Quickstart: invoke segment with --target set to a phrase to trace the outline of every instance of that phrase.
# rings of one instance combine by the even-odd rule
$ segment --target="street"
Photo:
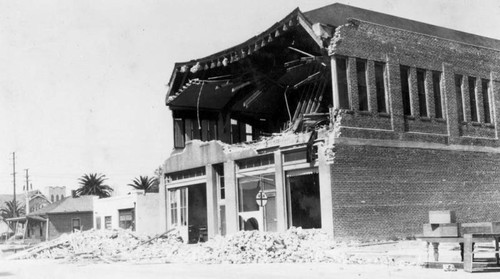
[[[122,279],[133,278],[233,278],[243,279],[264,278],[284,278],[289,279],[300,278],[435,278],[498,278],[498,273],[469,274],[461,270],[454,272],[446,272],[440,269],[425,269],[418,267],[404,267],[381,265],[349,265],[313,263],[305,264],[249,264],[237,265],[225,264],[215,265],[193,264],[133,264],[127,263],[105,264],[69,264],[56,261],[40,260],[32,260],[14,261],[0,260],[0,278],[36,278],[40,279],[69,278],[73,279],[86,278],[96,279],[101,278],[118,278]]]

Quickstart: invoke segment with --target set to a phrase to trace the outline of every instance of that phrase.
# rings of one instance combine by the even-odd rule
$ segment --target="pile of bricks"
[[[63,259],[69,262],[101,262],[166,263],[170,262],[215,264],[222,263],[240,264],[249,263],[289,263],[328,262],[354,264],[373,263],[393,263],[389,257],[364,258],[346,252],[353,243],[341,243],[333,241],[329,236],[320,230],[303,230],[299,228],[292,228],[284,232],[275,233],[255,231],[241,231],[233,235],[224,237],[220,236],[203,243],[193,244],[185,244],[180,237],[178,231],[172,231],[154,237],[140,236],[128,230],[93,230],[64,235],[58,239],[41,244],[30,249],[13,255],[10,259]]]

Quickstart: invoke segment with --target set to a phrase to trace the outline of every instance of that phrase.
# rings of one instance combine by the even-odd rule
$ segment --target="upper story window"
[[[185,146],[184,133],[184,122],[182,118],[174,118],[174,148],[182,148]]]
[[[404,115],[411,115],[410,91],[410,68],[406,66],[400,66],[400,71],[401,87],[402,95],[403,107]]]
[[[348,90],[347,71],[347,59],[344,57],[336,57],[335,59],[336,63],[337,79],[338,92],[339,100],[339,104],[338,104],[340,109],[350,109],[350,102]]]
[[[491,123],[491,112],[490,101],[490,97],[489,80],[485,79],[484,79],[481,80],[482,88],[482,92],[484,111],[484,123]]]
[[[201,167],[197,168],[189,169],[185,170],[166,174],[167,178],[172,181],[180,180],[202,176],[204,176],[206,173],[205,167]]]
[[[432,72],[433,89],[434,97],[435,113],[435,117],[438,118],[443,118],[442,93],[441,95],[441,72],[435,71]]]
[[[268,165],[274,164],[274,154],[273,153],[260,156],[240,160],[237,162],[239,169],[244,169],[263,166]]]
[[[426,74],[425,70],[421,69],[417,69],[417,88],[418,94],[419,108],[419,112],[421,117],[426,117],[428,116],[427,107],[426,95],[425,82]]]
[[[463,94],[462,90],[463,76],[461,75],[455,75],[455,84],[456,100],[457,106],[458,120],[461,121],[466,121],[465,117],[463,101]]]
[[[231,143],[237,143],[241,141],[240,138],[241,135],[240,128],[238,121],[235,119],[231,119]]]
[[[216,174],[217,181],[217,185],[219,192],[219,198],[222,200],[226,199],[225,198],[225,188],[224,173],[224,169],[223,164],[218,164],[213,166],[214,170]]]
[[[470,102],[471,121],[476,122],[478,122],[478,114],[476,96],[476,78],[472,77],[468,77],[469,96]]]
[[[207,141],[218,139],[217,127],[217,121],[213,119],[202,119],[200,124],[197,119],[183,117],[185,118],[178,117],[174,117],[173,121],[174,131],[174,148],[185,148],[185,142],[196,139]]]
[[[358,59],[356,61],[357,82],[358,86],[359,110],[362,111],[368,111],[369,109],[368,101],[367,86],[367,64],[366,60]]]
[[[385,83],[386,77],[386,70],[385,63],[379,62],[375,62],[375,83],[376,87],[377,107],[377,111],[380,112],[387,112],[387,106],[386,87]]]

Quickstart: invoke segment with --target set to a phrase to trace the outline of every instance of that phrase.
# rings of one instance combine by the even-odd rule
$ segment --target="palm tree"
[[[80,178],[78,179],[80,186],[75,192],[76,196],[91,195],[96,195],[100,197],[100,198],[107,197],[111,196],[111,192],[114,190],[109,186],[104,184],[104,181],[107,180],[106,176],[102,174],[92,173],[90,174],[85,174]]]
[[[10,218],[17,217],[25,214],[25,207],[19,202],[14,203],[14,201],[6,201],[3,206],[0,210],[0,216],[4,222],[8,224],[12,230],[14,230],[13,226],[13,222],[9,224],[5,219]]]
[[[156,177],[140,176],[138,177],[140,178],[135,178],[131,184],[127,185],[130,186],[138,190],[144,190],[146,194],[146,192],[158,192],[158,180]]]

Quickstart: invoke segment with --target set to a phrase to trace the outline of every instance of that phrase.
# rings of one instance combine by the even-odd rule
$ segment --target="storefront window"
[[[275,199],[276,195],[275,174],[266,174],[268,175],[247,176],[239,179],[238,184],[238,200],[239,210],[240,230],[247,230],[276,231],[276,206]],[[260,207],[257,203],[256,198],[257,194],[262,191],[268,199],[264,207]]]

